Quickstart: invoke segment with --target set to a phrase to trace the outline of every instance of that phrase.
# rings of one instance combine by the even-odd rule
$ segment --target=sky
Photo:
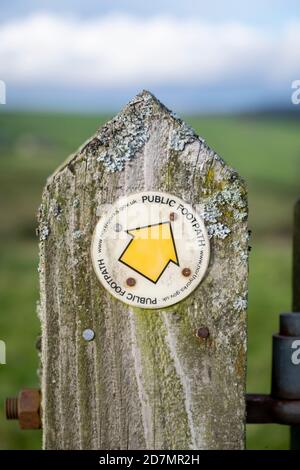
[[[131,0],[84,0],[50,0],[1,0],[0,21],[0,79],[6,83],[6,107],[13,108],[67,110],[102,112],[117,110],[142,89],[149,89],[170,108],[180,112],[229,112],[291,106],[291,87],[293,81],[300,78],[300,2],[292,0],[217,1],[165,0],[146,2]]]

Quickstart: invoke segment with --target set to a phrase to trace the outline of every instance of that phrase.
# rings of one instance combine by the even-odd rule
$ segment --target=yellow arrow
[[[163,222],[158,224],[127,230],[127,233],[132,236],[132,239],[126,247],[119,259],[119,261],[131,268],[154,283],[158,283],[157,282],[171,261],[179,266],[172,230],[170,222]]]

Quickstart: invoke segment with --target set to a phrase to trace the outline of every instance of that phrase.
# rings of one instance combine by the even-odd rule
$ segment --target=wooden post
[[[195,132],[168,110],[150,92],[142,91],[113,119],[106,124],[57,170],[47,181],[39,214],[40,260],[40,316],[42,331],[42,394],[44,449],[243,449],[245,437],[245,407],[246,325],[248,260],[247,197],[243,181]],[[103,204],[112,203],[121,196],[151,190],[172,193],[195,207],[203,219],[210,238],[210,264],[200,285],[183,301],[167,309],[153,310],[133,308],[116,299],[99,283],[92,266],[90,251],[92,236]],[[83,332],[88,327],[96,334],[92,341],[84,341]],[[199,328],[204,328],[205,334],[196,336]]]

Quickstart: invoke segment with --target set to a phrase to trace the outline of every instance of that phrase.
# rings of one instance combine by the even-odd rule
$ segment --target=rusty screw
[[[191,270],[188,268],[184,268],[182,271],[182,275],[186,277],[189,277],[191,274]]]
[[[169,215],[169,219],[172,221],[176,220],[177,216],[177,214],[173,212],[172,211]]]
[[[6,417],[8,420],[17,419],[19,420],[19,424],[21,429],[40,429],[41,427],[40,409],[41,397],[40,391],[36,389],[24,389],[19,392],[18,397],[6,398]]]
[[[135,286],[136,282],[136,280],[134,278],[130,277],[126,280],[126,284],[131,287]]]
[[[208,338],[209,334],[209,331],[207,327],[202,327],[198,328],[196,335],[198,338],[202,338],[204,339]]]

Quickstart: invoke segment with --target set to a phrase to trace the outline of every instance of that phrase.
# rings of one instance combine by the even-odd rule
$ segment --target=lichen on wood
[[[246,316],[248,259],[247,196],[243,181],[197,134],[145,90],[132,100],[123,111],[101,128],[47,180],[39,213],[40,261],[40,295],[39,314],[42,330],[42,397],[44,449],[240,449],[244,447],[245,425]],[[194,206],[203,217],[211,238],[211,261],[205,277],[197,289],[182,302],[166,309],[153,311],[133,309],[113,298],[99,283],[93,270],[90,255],[91,237],[104,205],[114,202],[118,197],[144,190],[164,191],[175,194]],[[96,333],[93,341],[85,342],[81,332],[89,327]],[[196,332],[202,325],[209,329],[209,338],[198,338]]]

